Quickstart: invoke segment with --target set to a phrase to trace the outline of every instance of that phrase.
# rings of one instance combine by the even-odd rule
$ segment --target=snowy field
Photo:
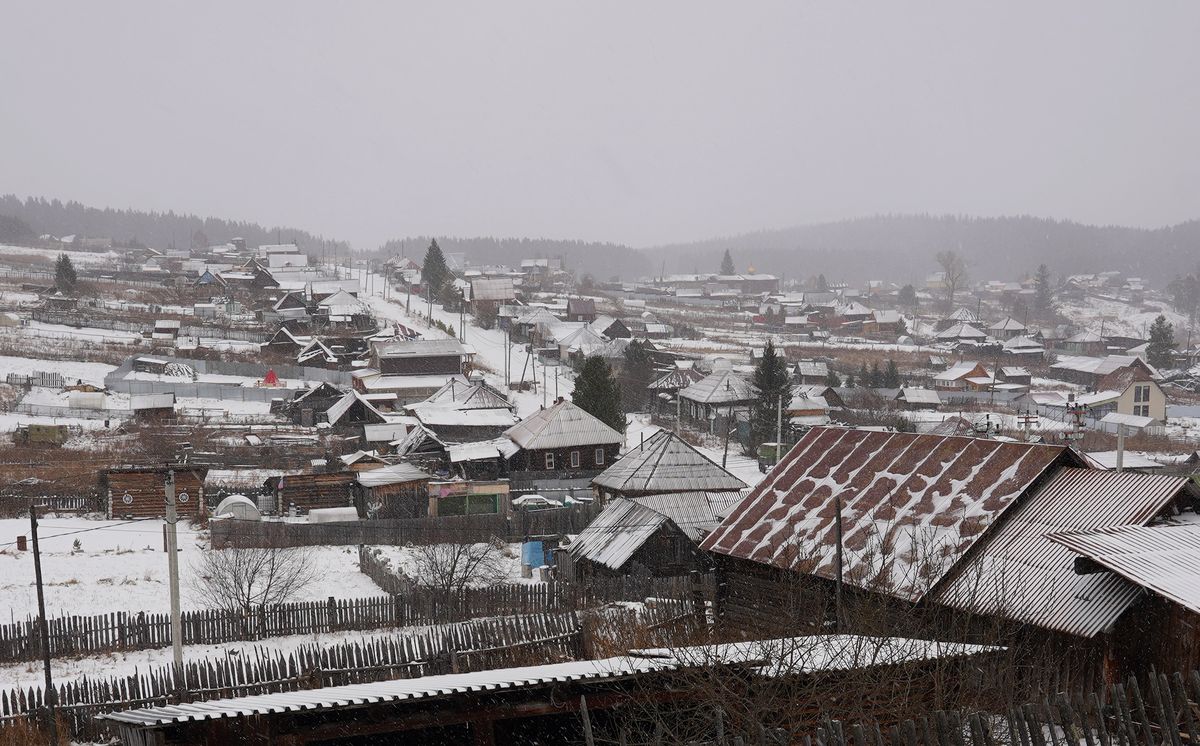
[[[80,381],[84,383],[102,386],[106,375],[115,370],[115,366],[99,363],[51,360],[21,357],[0,356],[0,380],[9,373],[28,375],[37,371],[61,373],[65,379],[71,382]]]
[[[1058,310],[1067,318],[1076,324],[1098,333],[1103,329],[1105,335],[1129,336],[1144,339],[1148,338],[1148,330],[1158,315],[1164,315],[1174,326],[1177,338],[1187,325],[1187,318],[1173,311],[1166,303],[1148,302],[1140,306],[1136,306],[1116,300],[1089,296],[1085,301],[1067,301],[1058,303]]]
[[[169,612],[167,559],[163,550],[163,520],[127,522],[70,518],[49,518],[39,521],[47,612],[51,616],[66,614],[98,614],[123,611]],[[29,534],[29,522],[24,519],[5,519],[0,521],[0,578],[0,618],[21,620],[37,611],[32,552],[16,552],[16,536]],[[356,547],[316,547],[289,551],[309,552],[320,577],[295,600],[323,600],[331,596],[346,598],[377,596],[383,592],[359,570]],[[181,524],[179,535],[181,554],[182,605],[185,610],[202,608],[192,587],[193,568],[207,545],[207,534],[193,529],[189,524]],[[77,539],[81,545],[78,551],[72,545]]]
[[[419,548],[411,546],[372,546],[371,548],[379,551],[380,555],[389,562],[392,569],[411,578],[417,578],[422,572]],[[505,546],[498,557],[497,569],[504,577],[498,582],[509,583],[531,583],[536,581],[522,577],[520,556],[521,548],[520,543],[512,543]],[[491,583],[471,583],[469,587],[484,587]]]
[[[43,258],[50,262],[56,260],[59,254],[64,253],[69,256],[73,265],[78,268],[83,267],[116,267],[120,257],[116,251],[80,251],[67,248],[41,248],[0,245],[0,257],[36,257]]]

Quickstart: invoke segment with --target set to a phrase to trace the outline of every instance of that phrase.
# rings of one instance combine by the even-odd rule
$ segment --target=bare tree
[[[502,544],[481,542],[464,544],[431,544],[414,547],[414,580],[420,586],[447,593],[462,592],[466,587],[492,584],[503,580],[506,575],[504,549]]]
[[[277,605],[290,601],[320,577],[310,554],[306,549],[266,547],[213,550],[205,552],[194,566],[193,592],[200,600],[211,607],[234,613],[248,614],[256,607]]]
[[[948,308],[953,309],[955,295],[966,283],[968,278],[965,259],[957,252],[952,249],[936,253],[936,260],[943,273]]]

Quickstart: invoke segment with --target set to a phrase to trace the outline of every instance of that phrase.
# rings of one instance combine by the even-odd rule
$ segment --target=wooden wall
[[[136,518],[166,517],[165,487],[167,469],[142,469],[110,470],[101,474],[101,489],[107,496],[109,518],[119,518],[129,516]],[[205,508],[203,486],[206,471],[195,469],[177,469],[174,474],[177,511],[180,516],[199,516]]]

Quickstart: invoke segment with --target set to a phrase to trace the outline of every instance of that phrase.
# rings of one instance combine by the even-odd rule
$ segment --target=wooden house
[[[1099,471],[1068,447],[969,438],[817,428],[804,437],[703,542],[702,548],[713,553],[723,593],[717,604],[720,618],[735,629],[824,629],[838,579],[860,612],[842,617],[851,630],[857,618],[881,634],[898,634],[910,624],[934,624],[943,638],[1006,639],[1016,654],[1038,658],[1069,655],[1084,670],[1175,666],[1169,658],[1134,658],[1132,650],[1169,648],[1177,627],[1148,628],[1136,614],[1141,588],[1110,573],[1076,573],[1072,552],[1054,538],[1061,533],[1092,532],[1182,519],[1193,521],[1200,492],[1187,478]],[[1131,626],[1148,632],[1152,638],[1133,641],[1122,629]]]
[[[330,508],[353,506],[353,486],[359,474],[351,471],[274,476],[266,481],[267,490],[274,495],[276,512],[280,515],[287,515],[293,507],[302,514],[318,508]]]
[[[101,472],[99,486],[106,503],[107,517],[111,519],[128,518],[160,518],[166,515],[166,487],[169,469],[165,467],[120,467]],[[181,466],[173,469],[177,512],[179,516],[194,517],[203,515],[205,510],[204,482],[207,470],[201,467]]]
[[[409,463],[399,463],[357,474],[354,490],[355,500],[360,516],[373,519],[406,519],[426,517],[429,513],[429,496],[428,485],[431,478],[429,474]]]
[[[375,342],[373,346],[372,359],[374,369],[383,375],[390,376],[460,375],[465,373],[473,353],[461,343],[454,339],[432,340],[414,340]]]
[[[934,389],[941,391],[957,391],[970,390],[972,385],[969,379],[974,378],[987,378],[991,376],[982,364],[978,362],[971,361],[958,363],[934,375],[933,379]]]
[[[540,410],[507,430],[504,434],[521,449],[510,460],[511,470],[577,477],[593,477],[615,460],[624,441],[623,435],[569,401],[561,400],[551,407]]]
[[[581,322],[590,323],[595,321],[597,317],[597,313],[594,299],[588,298],[570,298],[567,300],[566,313],[566,320],[569,322]]]
[[[737,492],[747,487],[746,483],[712,461],[671,432],[662,430],[628,451],[592,480],[592,485],[603,501],[620,497],[631,498],[654,494],[686,492]]]

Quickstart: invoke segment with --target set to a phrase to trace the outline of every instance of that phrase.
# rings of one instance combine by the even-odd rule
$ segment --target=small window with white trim
[[[595,465],[603,465],[605,462],[605,450],[602,448],[595,448]]]
[[[555,467],[555,462],[554,453],[549,452],[545,454],[545,468],[548,470],[553,470]]]
[[[570,464],[571,468],[579,468],[581,463],[580,451],[576,450],[572,450],[570,454]]]

